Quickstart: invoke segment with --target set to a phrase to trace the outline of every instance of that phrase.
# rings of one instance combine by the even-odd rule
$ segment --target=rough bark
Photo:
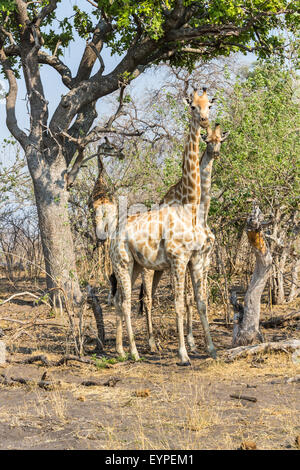
[[[96,323],[98,335],[98,346],[101,351],[103,351],[104,347],[105,337],[105,330],[103,318],[103,314],[99,299],[99,297],[96,293],[95,288],[92,288],[89,284],[88,286],[88,300],[90,303],[92,307]]]
[[[248,345],[258,340],[262,342],[262,336],[259,330],[260,308],[261,296],[270,272],[272,265],[272,257],[263,235],[262,231],[263,217],[258,206],[254,203],[252,212],[247,221],[247,234],[249,242],[254,251],[256,259],[256,265],[245,296],[243,308],[238,310],[235,305],[235,323],[233,331],[233,339],[232,343],[233,347]]]
[[[35,197],[38,214],[45,265],[46,275],[47,289],[52,289],[57,286],[62,288],[68,296],[77,302],[81,300],[82,295],[80,289],[77,276],[75,255],[68,210],[68,195],[65,178],[66,172],[66,166],[64,157],[56,156],[51,166],[33,147],[29,147],[26,155],[34,186]]]
[[[288,303],[293,301],[300,293],[300,283],[298,279],[298,274],[300,270],[300,259],[298,259],[293,265],[291,275],[292,273],[291,280],[291,288],[288,299]]]

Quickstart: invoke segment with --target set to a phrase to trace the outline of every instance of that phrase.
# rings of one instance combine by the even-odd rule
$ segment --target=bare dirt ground
[[[9,379],[0,385],[0,449],[239,449],[243,441],[259,449],[296,449],[300,442],[300,405],[299,382],[287,382],[288,378],[294,377],[300,373],[300,365],[287,353],[269,353],[255,358],[251,357],[228,363],[224,362],[224,351],[230,347],[232,330],[217,322],[224,317],[222,307],[211,307],[210,314],[212,336],[219,352],[219,359],[215,361],[207,357],[200,323],[195,321],[195,337],[200,353],[191,355],[192,367],[177,367],[177,337],[171,297],[165,280],[163,295],[154,307],[154,326],[161,350],[157,355],[150,355],[147,349],[145,319],[137,315],[137,289],[135,289],[132,318],[138,348],[143,358],[139,363],[114,361],[114,309],[105,305],[107,290],[102,288],[101,300],[103,305],[106,336],[105,358],[95,358],[95,324],[92,314],[89,310],[85,320],[87,336],[85,357],[93,358],[93,364],[72,362],[59,366],[53,364],[66,353],[72,352],[70,339],[66,340],[68,321],[66,317],[51,311],[46,305],[34,306],[31,297],[16,298],[0,307],[0,324],[8,350],[8,363],[0,369],[0,377]],[[262,330],[267,340],[290,338],[299,338],[299,323],[294,321],[282,328]],[[24,291],[36,292],[38,286],[22,281],[13,286],[1,278],[0,301],[13,293]],[[48,367],[40,361],[32,364],[20,363],[36,354],[43,354],[52,364]],[[299,309],[299,301],[287,307],[273,308],[273,316]],[[50,385],[45,389],[37,385],[45,371]],[[240,394],[256,398],[257,402],[232,398],[231,394]],[[35,320],[35,327],[9,321],[3,318],[21,321]],[[26,379],[23,384],[10,379]],[[270,318],[269,310],[263,317]]]

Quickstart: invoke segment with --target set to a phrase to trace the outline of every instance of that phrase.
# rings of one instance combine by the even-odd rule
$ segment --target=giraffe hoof
[[[126,353],[123,351],[116,351],[117,353],[117,357],[122,359],[126,359],[127,357]]]
[[[151,353],[149,354],[156,354],[158,351],[159,350],[155,347],[156,348],[151,347],[149,352]]]
[[[191,362],[190,361],[184,361],[186,362],[175,363],[179,366],[191,366]]]
[[[130,356],[131,359],[136,362],[140,360],[139,354],[137,353],[131,353]]]
[[[158,349],[155,342],[153,341],[149,341],[149,345],[150,353],[152,353],[153,354],[158,352]]]
[[[214,359],[218,358],[217,357],[217,352],[215,348],[212,348],[208,350],[210,356]]]

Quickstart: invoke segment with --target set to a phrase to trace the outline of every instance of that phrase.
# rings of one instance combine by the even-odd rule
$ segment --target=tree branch
[[[15,112],[15,108],[18,90],[17,81],[9,61],[5,54],[3,47],[0,51],[0,62],[3,68],[5,74],[9,83],[9,91],[6,97],[6,106],[7,116],[6,123],[9,130],[14,137],[19,141],[23,148],[27,146],[29,142],[28,137],[19,127],[17,121]]]
[[[49,0],[49,4],[42,8],[35,20],[35,24],[37,28],[39,28],[44,19],[50,15],[56,8],[59,0]]]
[[[103,42],[108,33],[112,31],[113,27],[108,21],[103,19],[98,22],[96,27],[91,41],[87,44],[80,63],[77,74],[74,80],[77,83],[89,79],[91,72],[97,58],[99,59],[101,65],[100,66],[99,75],[102,76],[104,69],[104,63],[100,53],[103,47]]]
[[[53,55],[51,56],[47,54],[47,53],[43,51],[39,51],[38,54],[38,63],[48,65],[53,68],[61,75],[63,83],[67,88],[71,89],[74,83],[74,79],[72,77],[70,69],[57,57]]]

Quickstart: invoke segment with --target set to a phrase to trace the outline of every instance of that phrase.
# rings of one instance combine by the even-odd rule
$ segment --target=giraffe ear
[[[209,108],[211,108],[213,104],[216,100],[215,96],[214,99],[213,97],[210,101]]]
[[[215,135],[220,138],[221,138],[221,132],[220,125],[221,124],[217,123],[215,125]]]
[[[207,141],[207,136],[208,138],[207,134],[201,134],[200,132],[200,138],[202,142],[206,143]]]
[[[230,131],[226,131],[228,132],[223,132],[222,135],[221,142],[224,142],[228,137],[230,133]]]

